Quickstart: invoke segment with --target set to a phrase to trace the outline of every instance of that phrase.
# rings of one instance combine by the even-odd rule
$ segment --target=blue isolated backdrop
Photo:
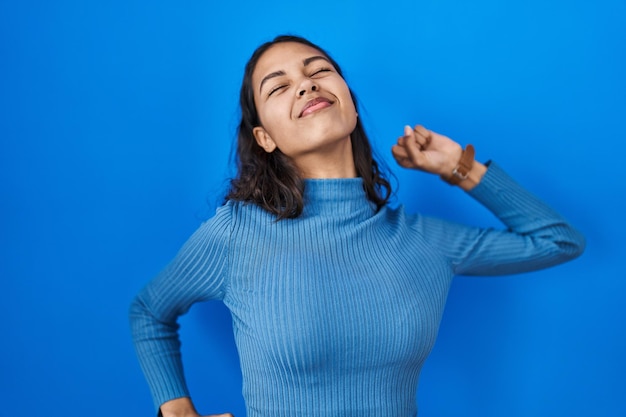
[[[480,225],[498,225],[494,218],[460,191],[422,173],[403,171],[391,161],[389,149],[406,124],[421,123],[462,143],[474,143],[480,160],[494,159],[522,183],[568,217],[588,238],[587,252],[575,262],[540,272],[501,278],[455,278],[437,344],[422,373],[419,397],[420,417],[626,416],[626,372],[625,251],[626,59],[626,5],[625,1],[529,0],[523,2],[442,0],[379,2],[347,1],[292,2],[126,1],[1,1],[0,6],[0,363],[0,416],[149,416],[155,414],[130,341],[126,312],[133,295],[172,258],[182,243],[215,209],[233,172],[230,155],[236,127],[238,90],[244,64],[257,45],[283,32],[303,35],[325,47],[342,65],[363,106],[359,111],[380,155],[399,178],[396,204],[402,202],[408,209]],[[218,302],[196,305],[181,321],[185,365],[193,397],[202,413],[231,411],[244,417],[241,381],[227,310]]]

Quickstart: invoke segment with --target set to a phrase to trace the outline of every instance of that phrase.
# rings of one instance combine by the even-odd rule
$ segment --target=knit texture
[[[416,395],[420,370],[435,341],[453,275],[493,275],[524,272],[561,263],[582,253],[584,238],[559,215],[514,182],[496,164],[491,164],[482,182],[469,193],[502,220],[507,229],[499,230],[470,227],[385,207],[378,212],[367,199],[360,179],[305,180],[305,210],[300,218],[275,221],[275,217],[253,204],[228,202],[189,239],[172,262],[137,296],[130,308],[131,325],[136,349],[157,408],[167,400],[189,395],[184,380],[176,318],[187,311],[193,303],[210,299],[222,300],[232,313],[235,338],[240,357],[248,417],[381,416],[409,417],[417,415]]]

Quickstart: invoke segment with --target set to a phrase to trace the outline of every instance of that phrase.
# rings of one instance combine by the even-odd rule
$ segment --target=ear
[[[272,152],[277,148],[276,144],[270,136],[268,132],[262,127],[258,126],[258,127],[253,128],[253,134],[256,140],[257,144],[261,147],[268,153]]]

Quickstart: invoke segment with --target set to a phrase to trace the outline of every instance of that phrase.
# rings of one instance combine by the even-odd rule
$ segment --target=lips
[[[299,117],[303,117],[307,115],[315,112],[324,108],[330,107],[333,103],[332,101],[323,97],[317,97],[308,101],[304,106],[299,115]]]

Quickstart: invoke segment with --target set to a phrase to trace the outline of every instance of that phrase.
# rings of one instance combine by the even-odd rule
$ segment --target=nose
[[[311,82],[309,83],[311,84],[302,86],[298,93],[299,96],[304,96],[309,88],[311,92],[314,92],[318,90],[319,89],[317,85],[315,83]]]

